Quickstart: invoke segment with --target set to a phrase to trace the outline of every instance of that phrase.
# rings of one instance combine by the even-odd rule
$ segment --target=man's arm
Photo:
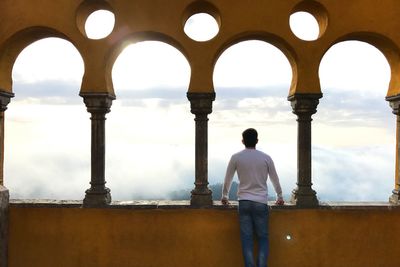
[[[279,205],[284,205],[284,203],[281,186],[280,185],[279,178],[276,171],[274,163],[272,159],[270,159],[268,166],[269,176],[273,185],[277,196],[276,199],[276,204]]]
[[[222,191],[222,196],[221,201],[223,205],[228,205],[229,203],[228,198],[229,200],[229,193],[233,179],[234,174],[236,170],[236,164],[234,159],[233,156],[232,156],[228,164],[225,177],[223,186]]]

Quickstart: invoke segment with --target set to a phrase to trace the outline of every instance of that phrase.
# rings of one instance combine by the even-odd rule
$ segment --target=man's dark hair
[[[256,130],[252,128],[248,128],[250,129],[246,129],[242,134],[243,140],[243,142],[246,148],[254,148],[256,145],[258,141],[258,134]]]

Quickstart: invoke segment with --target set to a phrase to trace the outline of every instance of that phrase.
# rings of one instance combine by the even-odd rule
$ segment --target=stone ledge
[[[194,207],[190,205],[190,200],[168,201],[170,200],[133,200],[129,201],[114,201],[109,205],[102,207],[98,207],[96,208],[115,209],[207,209],[230,210],[237,209],[238,201],[231,201],[231,204],[227,206],[222,205],[219,201],[214,201],[213,206],[207,207]],[[283,206],[278,206],[273,202],[269,202],[270,210],[291,210],[310,209],[333,210],[400,210],[400,205],[395,205],[388,202],[321,202],[319,206],[308,208],[298,207],[290,203],[287,203]],[[61,200],[39,199],[10,199],[10,207],[25,208],[82,208],[82,200]]]

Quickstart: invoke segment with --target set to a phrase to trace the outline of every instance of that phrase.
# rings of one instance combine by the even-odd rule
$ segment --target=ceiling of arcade
[[[200,93],[213,92],[213,75],[214,65],[223,51],[237,42],[253,39],[263,40],[276,46],[286,55],[292,67],[293,77],[289,95],[306,93],[321,94],[318,73],[320,61],[328,49],[336,43],[347,40],[357,40],[367,42],[375,46],[386,56],[391,68],[391,79],[387,96],[395,96],[400,94],[400,49],[400,6],[397,0],[371,0],[261,0],[243,1],[221,0],[175,0],[171,1],[161,0],[44,0],[38,1],[16,0],[1,0],[0,5],[0,91],[12,92],[12,69],[15,61],[21,51],[32,42],[48,37],[59,37],[70,41],[81,54],[85,67],[85,72],[82,82],[81,93],[105,93],[114,94],[111,75],[113,64],[123,48],[136,41],[153,40],[165,42],[180,50],[187,59],[191,68],[191,77],[188,92]],[[187,36],[184,31],[184,26],[188,18],[197,13],[207,13],[213,16],[219,25],[218,35],[207,41],[196,41]],[[115,15],[115,24],[111,34],[102,39],[95,40],[88,38],[85,29],[85,23],[90,14],[98,10],[108,10]],[[291,30],[289,23],[290,15],[299,11],[307,12],[315,17],[319,25],[319,35],[316,40],[308,41],[299,39]]]

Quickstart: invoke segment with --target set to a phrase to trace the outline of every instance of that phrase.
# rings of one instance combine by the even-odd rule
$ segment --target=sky
[[[175,190],[191,190],[194,186],[194,123],[186,93],[190,78],[190,67],[184,56],[172,46],[159,42],[141,42],[127,47],[116,60],[112,74],[116,98],[106,120],[106,181],[114,200],[151,199],[168,199]],[[11,198],[82,199],[90,181],[90,115],[78,94],[84,69],[80,55],[70,43],[61,39],[49,38],[30,44],[18,57],[13,70],[13,89],[15,94],[5,114],[5,185],[10,189]],[[320,201],[387,201],[394,186],[395,118],[388,104],[384,99],[390,79],[390,68],[384,56],[374,47],[365,43],[350,41],[334,45],[322,59],[319,75],[324,96],[320,101],[317,112],[313,117],[313,162],[313,186]],[[230,156],[241,149],[241,131],[252,126],[260,132],[258,148],[271,155],[275,162],[285,196],[289,198],[296,185],[296,149],[297,127],[296,117],[286,99],[291,81],[291,70],[287,58],[275,47],[262,41],[246,41],[230,47],[218,59],[214,73],[214,85],[217,97],[213,104],[213,113],[209,115],[209,184],[222,183]],[[209,15],[187,21],[185,32],[192,38],[204,41],[218,34],[218,27]],[[290,24],[294,33],[307,41],[318,37],[318,27],[312,17],[299,14],[300,19],[292,16]],[[95,19],[94,26],[87,25],[87,31],[91,38],[108,34],[113,27],[99,27]],[[108,21],[103,13],[100,22]],[[108,30],[102,33],[99,29]]]

